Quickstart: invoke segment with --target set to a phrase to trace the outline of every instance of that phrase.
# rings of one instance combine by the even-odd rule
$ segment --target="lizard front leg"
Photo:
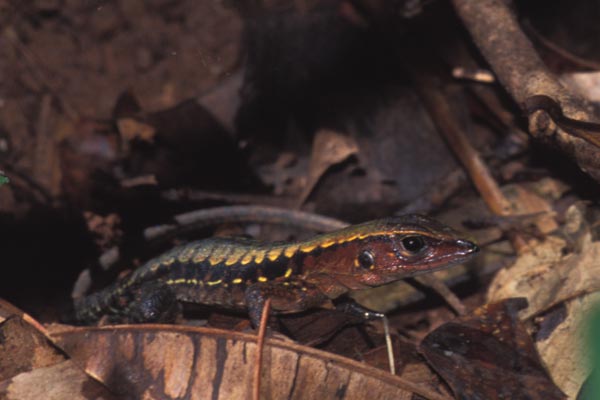
[[[283,281],[260,282],[250,285],[245,292],[245,299],[251,321],[254,327],[259,327],[264,305],[267,298],[271,298],[271,307],[275,313],[288,313],[304,311],[310,308],[326,305],[330,305],[330,300],[318,287],[314,285],[301,280],[289,280]]]
[[[348,315],[356,317],[365,320],[365,321],[380,320],[385,318],[385,314],[380,312],[375,311],[365,307],[357,303],[354,299],[348,298],[344,298],[340,301],[335,303],[336,310],[340,311]]]

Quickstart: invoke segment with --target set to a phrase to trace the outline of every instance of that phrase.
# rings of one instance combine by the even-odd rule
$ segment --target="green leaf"
[[[600,336],[600,304],[597,304],[594,308],[588,315],[587,321],[588,327],[586,352],[592,363],[592,371],[584,384],[578,397],[578,399],[596,399],[600,398],[600,342],[598,339]]]
[[[9,178],[4,175],[0,172],[0,186],[5,185],[3,184],[9,183]]]

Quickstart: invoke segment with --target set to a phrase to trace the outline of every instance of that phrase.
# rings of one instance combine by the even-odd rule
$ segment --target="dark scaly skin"
[[[286,243],[263,243],[239,239],[214,238],[192,242],[174,249],[144,264],[125,279],[87,297],[75,301],[75,317],[77,321],[89,323],[107,315],[133,322],[148,322],[172,319],[180,301],[217,306],[232,309],[247,309],[253,324],[257,327],[265,300],[271,298],[273,312],[278,313],[290,313],[303,311],[315,307],[331,306],[331,301],[349,292],[378,286],[422,273],[438,270],[464,261],[479,250],[475,244],[461,237],[459,233],[436,221],[420,215],[407,215],[373,221],[317,236],[305,241]]]

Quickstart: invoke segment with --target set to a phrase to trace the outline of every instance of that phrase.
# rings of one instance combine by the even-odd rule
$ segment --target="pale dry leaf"
[[[566,74],[561,77],[561,81],[575,91],[586,97],[589,101],[596,102],[600,101],[600,72],[595,71],[593,72],[581,72]]]
[[[308,161],[307,157],[300,157],[296,154],[284,151],[280,153],[274,163],[261,166],[257,169],[261,179],[267,184],[273,186],[273,194],[277,196],[296,196],[301,192],[305,185],[306,177],[306,171],[308,167]]]
[[[498,301],[502,299],[513,297],[527,297],[530,306],[520,314],[524,319],[545,311],[557,304],[583,294],[590,293],[600,290],[600,242],[591,242],[591,233],[587,232],[581,239],[581,251],[564,255],[563,252],[567,245],[564,239],[554,236],[547,237],[545,241],[540,243],[519,257],[513,265],[499,272],[494,279],[489,288],[487,295],[488,302]]]
[[[560,304],[564,304],[567,311],[567,318],[554,328],[547,338],[536,343],[538,350],[552,377],[559,387],[573,399],[589,371],[581,356],[585,351],[585,343],[581,336],[581,327],[584,313],[599,296],[600,286],[600,242],[594,242],[588,229],[581,229],[584,222],[583,211],[576,206],[571,206],[566,214],[568,219],[563,229],[567,235],[576,231],[582,231],[575,250],[571,249],[570,253],[565,252],[567,245],[566,239],[556,236],[549,236],[542,242],[537,243],[519,256],[513,265],[499,272],[491,283],[487,295],[488,303],[511,297],[526,297],[530,306],[520,313],[521,318],[527,319],[540,314]]]
[[[241,102],[240,93],[244,78],[244,73],[240,70],[225,78],[216,86],[197,98],[198,103],[207,110],[230,132],[235,132],[235,117]]]
[[[523,215],[539,213],[545,213],[536,218],[535,224],[541,233],[549,233],[557,229],[558,226],[554,219],[552,205],[547,199],[530,188],[523,185],[510,185],[505,187],[503,191],[507,194],[510,202],[513,215]]]
[[[24,314],[24,312],[12,304],[5,300],[1,298],[0,299],[0,323],[4,322],[7,319],[12,316],[20,316]]]
[[[314,188],[325,172],[331,167],[346,160],[349,157],[358,153],[359,149],[358,145],[352,137],[327,129],[322,129],[316,133],[313,143],[307,181],[301,196],[300,195],[297,206],[301,206],[312,192]]]
[[[588,353],[585,336],[586,318],[592,309],[597,308],[600,303],[600,292],[590,294],[576,298],[565,303],[567,317],[560,324],[559,329],[555,329],[550,336],[536,343],[536,348],[541,355],[554,381],[570,399],[575,399],[584,381],[590,373],[590,364],[586,357]]]
[[[148,124],[144,123],[132,118],[121,118],[117,120],[117,124],[118,130],[124,142],[129,142],[137,138],[143,141],[152,143],[153,142],[156,131],[154,127]]]
[[[0,382],[0,398],[7,400],[62,400],[66,399],[77,400],[112,400],[116,398],[112,395],[100,384],[87,375],[70,360],[60,363],[20,374],[10,379]]]
[[[6,380],[18,374],[38,368],[52,365],[65,360],[65,356],[47,338],[43,332],[36,327],[19,316],[12,316],[0,324],[0,380]]]

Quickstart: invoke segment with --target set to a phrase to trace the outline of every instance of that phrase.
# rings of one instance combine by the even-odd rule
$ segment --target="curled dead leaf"
[[[307,182],[301,195],[298,200],[297,207],[301,206],[312,192],[318,182],[326,171],[331,167],[346,160],[349,157],[358,153],[358,145],[354,139],[349,136],[341,134],[332,130],[322,129],[316,133],[313,143]]]
[[[95,381],[86,374],[70,360],[68,360],[51,366],[40,368],[20,374],[10,379],[0,382],[0,398],[7,400],[35,400],[39,399],[50,400],[114,400],[118,399],[99,383]]]
[[[65,356],[48,339],[45,334],[19,316],[12,316],[0,324],[0,381],[9,379],[20,373],[30,371],[34,369],[49,366],[65,360]]]
[[[103,328],[76,328],[55,332],[53,336],[69,355],[90,374],[106,385],[113,393],[138,398],[175,398],[187,396],[217,399],[240,399],[249,398],[253,385],[253,374],[256,357],[256,335],[213,329],[158,325],[123,325]],[[318,398],[336,398],[342,396],[346,399],[382,398],[407,399],[415,393],[428,399],[447,399],[447,397],[436,393],[422,386],[353,360],[293,343],[268,338],[264,349],[260,398],[285,399]]]
[[[566,214],[568,220],[562,229],[562,234],[549,236],[543,241],[536,244],[519,256],[513,265],[499,272],[491,283],[486,298],[491,302],[519,295],[527,298],[530,306],[519,315],[526,319],[545,314],[555,307],[565,306],[565,315],[552,328],[550,332],[545,332],[536,345],[555,382],[568,396],[575,396],[589,373],[589,369],[585,361],[586,345],[581,336],[585,316],[599,299],[600,286],[600,242],[593,241],[591,233],[585,226],[584,210],[572,205]],[[579,232],[578,237],[573,237],[573,232]],[[564,237],[570,237],[569,242]]]
[[[433,331],[423,341],[419,349],[430,364],[446,381],[451,387],[456,397],[463,399],[535,399],[544,400],[565,398],[564,394],[555,386],[546,371],[524,326],[517,317],[517,311],[528,305],[523,298],[514,298],[480,307],[471,314],[446,323]]]

